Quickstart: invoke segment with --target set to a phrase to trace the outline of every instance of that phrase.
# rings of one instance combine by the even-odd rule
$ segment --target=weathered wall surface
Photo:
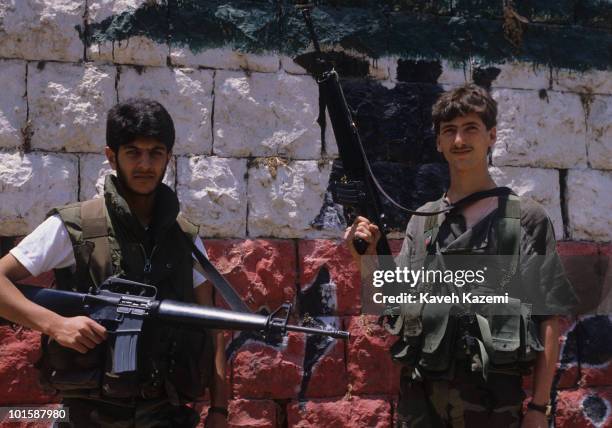
[[[361,314],[359,277],[339,239],[347,221],[327,190],[337,149],[330,127],[320,128],[318,88],[310,73],[314,65],[305,25],[289,0],[252,1],[38,0],[0,0],[0,235],[4,254],[19,237],[33,230],[51,207],[95,196],[109,167],[103,158],[105,114],[115,102],[134,96],[149,96],[165,104],[176,122],[177,146],[165,182],[178,191],[184,213],[200,226],[212,259],[239,290],[253,310],[272,309],[287,299],[297,304],[300,313],[325,313],[326,320],[351,331],[353,338],[348,344],[292,335],[277,345],[264,344],[259,337],[235,333],[227,349],[232,385],[231,422],[233,426],[390,426],[393,418],[399,373],[385,352],[393,339],[385,336],[372,318]],[[494,180],[542,203],[552,220],[562,254],[587,256],[589,271],[568,261],[566,267],[580,293],[595,303],[609,292],[612,231],[612,57],[612,6],[602,1],[516,1],[509,10],[502,1],[404,1],[323,1],[312,15],[327,57],[334,61],[377,175],[392,195],[412,208],[438,196],[448,181],[446,167],[434,149],[430,110],[439,92],[470,80],[490,88],[499,105],[498,141],[493,152],[491,170]],[[612,422],[611,316],[592,316],[566,320],[559,374],[555,382],[558,426],[604,426]],[[38,333],[2,327],[0,333],[0,404],[56,402],[39,387],[33,365],[39,354]],[[408,218],[389,208],[390,222],[398,239]],[[47,274],[41,280],[46,285],[53,279]]]

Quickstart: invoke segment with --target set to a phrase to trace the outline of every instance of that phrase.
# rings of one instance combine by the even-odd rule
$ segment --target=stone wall
[[[309,73],[315,67],[305,28],[291,2],[283,0],[256,1],[70,0],[0,1],[0,217],[2,253],[41,222],[50,207],[96,196],[110,168],[103,155],[105,114],[115,102],[134,96],[154,97],[168,108],[176,124],[177,144],[165,182],[177,190],[186,216],[199,225],[212,260],[236,287],[253,310],[271,310],[287,299],[296,303],[299,313],[325,313],[327,321],[352,332],[349,344],[291,334],[282,342],[267,345],[257,335],[228,334],[229,377],[232,384],[231,425],[247,427],[305,426],[390,426],[395,410],[399,371],[385,353],[391,341],[370,317],[361,313],[359,277],[340,238],[347,221],[328,190],[337,149],[330,127],[320,127],[318,86]],[[498,138],[491,161],[491,173],[499,185],[508,185],[540,202],[551,217],[568,272],[581,295],[596,302],[610,290],[609,258],[612,251],[612,200],[607,192],[612,186],[612,9],[606,1],[515,2],[505,9],[502,2],[414,1],[326,1],[312,13],[327,58],[334,61],[376,173],[392,195],[413,208],[439,195],[448,180],[446,168],[433,146],[430,109],[439,92],[470,80],[490,88],[499,105]],[[558,426],[603,426],[612,422],[612,348],[604,332],[612,332],[612,316],[567,318],[562,339],[563,348],[555,389]],[[37,332],[0,327],[0,404],[55,403],[58,399],[41,390],[34,364],[40,352]],[[389,208],[393,237],[399,238],[408,218]],[[575,255],[588,257],[588,269],[571,264]],[[53,275],[45,274],[36,281],[49,285]]]

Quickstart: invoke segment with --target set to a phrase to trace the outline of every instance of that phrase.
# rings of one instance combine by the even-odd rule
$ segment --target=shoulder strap
[[[108,239],[108,225],[105,210],[105,205],[103,197],[82,202],[81,207],[81,216],[82,242],[93,242],[93,249],[89,261],[89,272],[94,284],[98,285],[113,273],[110,245]]]
[[[511,194],[506,197],[499,197],[499,219],[496,225],[496,234],[498,242],[498,254],[503,255],[513,255],[519,253],[520,243],[520,220],[521,216],[520,201],[519,197]]]
[[[520,198],[516,195],[512,194],[505,198],[499,197],[499,218],[495,224],[498,250],[497,254],[511,257],[507,271],[501,281],[500,287],[503,289],[507,287],[512,278],[516,275],[518,268],[520,257],[520,237],[521,231],[520,220],[521,216],[520,203]]]
[[[184,221],[181,221],[179,216],[176,223],[183,232],[181,233],[185,240],[193,255],[201,267],[203,273],[206,277],[213,285],[233,311],[247,313],[252,313],[248,307],[232,286],[197,247],[193,241],[191,236],[183,229],[183,226],[190,225],[191,228],[196,226]]]

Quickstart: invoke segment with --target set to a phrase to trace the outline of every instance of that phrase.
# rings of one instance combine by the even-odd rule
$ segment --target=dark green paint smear
[[[490,63],[518,60],[577,70],[612,68],[612,7],[608,1],[585,0],[537,1],[515,0],[516,12],[531,21],[521,25],[521,33],[510,42],[504,30],[502,1],[368,0],[329,0],[318,4],[311,14],[322,45],[341,47],[375,59],[385,56],[431,60],[445,59],[462,64],[473,56]],[[135,11],[123,13],[89,25],[85,31],[79,32],[87,45],[109,41],[120,41],[135,35],[146,36],[157,42],[188,47],[194,52],[217,47],[226,47],[245,52],[277,51],[295,58],[308,52],[311,46],[301,14],[289,0],[210,0],[206,1],[184,0],[170,0],[163,5],[145,4]]]

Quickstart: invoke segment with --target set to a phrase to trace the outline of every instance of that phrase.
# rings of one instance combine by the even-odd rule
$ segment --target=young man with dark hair
[[[179,203],[175,193],[162,182],[173,148],[175,137],[173,121],[163,105],[148,99],[130,99],[113,107],[108,113],[106,157],[117,174],[105,177],[104,197],[55,209],[43,223],[0,260],[0,316],[43,332],[43,354],[40,365],[43,382],[59,391],[70,412],[70,426],[84,427],[131,426],[162,426],[193,427],[199,420],[198,413],[182,404],[203,395],[205,386],[210,386],[212,406],[207,419],[207,426],[226,427],[228,391],[225,380],[225,358],[222,332],[188,331],[151,321],[145,323],[138,350],[138,372],[119,375],[111,374],[110,345],[104,328],[87,317],[65,318],[27,301],[11,282],[54,269],[57,288],[85,292],[112,275],[156,286],[158,297],[213,306],[212,286],[195,267],[191,247],[183,235],[187,235],[203,253],[204,248],[196,226],[179,217]]]
[[[539,325],[539,339],[534,328],[534,337],[528,336],[503,368],[494,364],[499,355],[509,356],[491,348],[492,326],[474,313],[448,318],[448,314],[425,320],[425,304],[415,316],[406,316],[407,312],[397,319],[396,330],[400,337],[391,350],[393,358],[403,363],[398,418],[398,427],[444,427],[503,426],[544,427],[548,426],[550,392],[558,356],[559,326],[557,316],[531,316],[531,320]],[[428,217],[414,216],[410,219],[401,251],[396,261],[399,266],[418,271],[430,257],[449,254],[505,256],[513,260],[520,255],[520,265],[513,274],[522,289],[512,291],[538,299],[566,314],[577,301],[565,276],[557,254],[553,227],[543,208],[529,198],[506,195],[490,196],[456,208],[445,214]],[[432,111],[437,149],[447,160],[450,172],[450,187],[441,199],[424,205],[419,211],[438,211],[474,193],[497,188],[488,171],[488,156],[496,139],[497,104],[486,90],[473,84],[467,84],[443,94],[435,104]],[[353,240],[358,237],[370,243],[365,255],[375,255],[380,232],[367,218],[359,217],[344,235],[356,263],[361,263],[361,258],[354,248]],[[521,375],[530,363],[534,372],[533,393],[526,413],[521,417],[524,395]],[[548,272],[539,272],[540,266],[529,262],[530,267],[525,268],[524,261],[540,257]],[[506,333],[521,336],[512,326]],[[439,344],[448,339],[446,351]],[[526,361],[530,352],[534,361]]]

